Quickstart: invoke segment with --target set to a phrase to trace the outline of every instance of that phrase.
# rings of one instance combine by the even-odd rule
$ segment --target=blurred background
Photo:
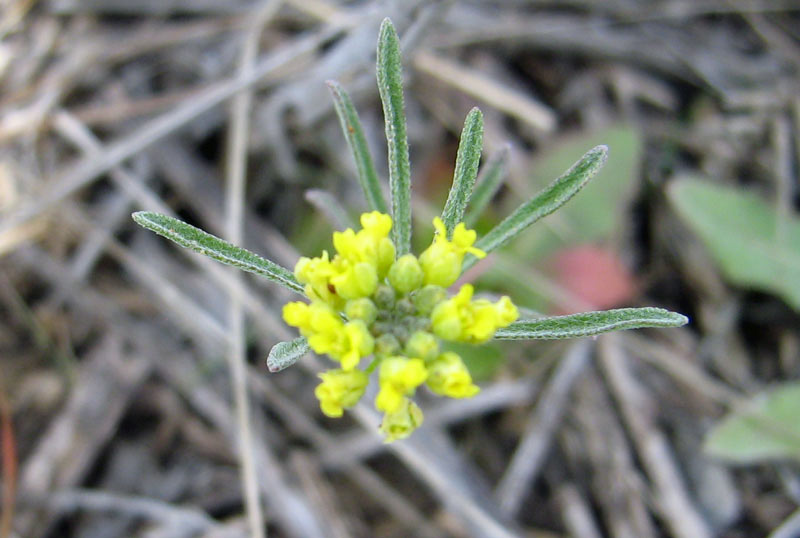
[[[794,0],[458,0],[446,1],[228,0],[4,0],[0,20],[0,455],[2,467],[0,538],[243,537],[496,537],[800,537],[800,388],[800,223],[797,218],[800,135],[800,5]],[[336,79],[347,89],[361,115],[380,175],[386,177],[386,148],[374,66],[378,26],[388,15],[402,38],[411,153],[416,252],[425,247],[451,181],[458,138],[467,110],[479,105],[486,121],[483,175],[500,174],[502,185],[474,224],[481,234],[600,142],[611,149],[607,166],[584,192],[469,273],[485,291],[510,294],[519,305],[547,314],[629,306],[661,306],[691,316],[682,329],[631,331],[572,341],[491,343],[464,353],[483,392],[465,402],[420,396],[426,424],[409,439],[385,446],[377,432],[378,418],[366,403],[336,421],[322,416],[312,392],[325,362],[310,355],[284,372],[269,374],[265,360],[272,345],[296,336],[279,317],[288,292],[179,248],[132,223],[130,213],[142,209],[169,213],[291,268],[300,255],[316,255],[366,207],[325,80]]]

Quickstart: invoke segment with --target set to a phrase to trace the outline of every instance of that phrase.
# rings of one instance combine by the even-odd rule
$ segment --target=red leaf
[[[10,406],[4,394],[0,391],[0,459],[2,460],[3,480],[2,505],[2,515],[0,515],[0,538],[8,538],[11,533],[11,527],[13,519],[15,498],[17,462]]]
[[[554,255],[552,263],[555,273],[555,279],[559,285],[581,302],[593,309],[606,309],[628,304],[637,292],[634,278],[615,253],[608,249],[592,245],[582,245],[561,250]],[[575,313],[573,312],[558,312],[562,313]]]

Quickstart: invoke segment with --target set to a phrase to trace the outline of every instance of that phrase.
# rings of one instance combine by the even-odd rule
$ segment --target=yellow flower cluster
[[[395,259],[395,246],[389,238],[392,222],[390,216],[377,212],[361,214],[361,231],[334,232],[333,241],[336,253],[331,260],[327,251],[317,258],[301,258],[295,268],[295,274],[312,303],[292,302],[284,305],[283,318],[289,325],[298,328],[316,354],[326,354],[341,366],[320,374],[321,381],[315,392],[324,415],[340,418],[344,409],[354,406],[366,391],[370,372],[377,368],[379,388],[374,407],[385,414],[380,428],[388,442],[406,437],[423,422],[422,411],[411,399],[417,388],[424,384],[434,393],[453,398],[468,398],[479,392],[460,356],[440,348],[440,340],[478,344],[488,341],[497,329],[508,325],[518,317],[518,311],[507,296],[494,303],[484,299],[473,300],[473,286],[466,284],[450,299],[445,289],[459,278],[465,254],[470,253],[481,259],[486,254],[473,246],[477,234],[462,223],[457,225],[448,240],[444,223],[437,217],[434,221],[436,233],[432,243],[419,257],[407,254]],[[358,368],[362,359],[371,355],[375,356],[363,371]]]
[[[392,223],[390,216],[376,212],[362,214],[360,221],[363,229],[357,233],[350,229],[340,232],[333,232],[333,242],[338,254],[330,261],[326,250],[321,257],[311,259],[304,257],[300,258],[295,268],[295,275],[300,283],[305,285],[305,293],[311,300],[325,302],[335,308],[342,306],[343,301],[370,296],[375,290],[379,281],[384,278],[395,258],[395,246],[388,236]]]

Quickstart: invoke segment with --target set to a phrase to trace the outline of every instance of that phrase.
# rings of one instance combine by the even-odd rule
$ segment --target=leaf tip
[[[342,87],[337,81],[332,79],[327,79],[325,83],[333,98],[336,106],[341,99],[344,92]]]
[[[661,319],[662,327],[667,327],[676,328],[686,325],[691,321],[688,317],[680,313],[660,308],[651,308],[650,310],[659,318]]]
[[[131,214],[132,219],[138,224],[143,226],[148,219],[148,217],[153,213],[146,211],[136,211]]]
[[[382,22],[379,30],[378,47],[379,51],[389,48],[399,47],[399,37],[395,28],[390,18],[386,17]]]
[[[597,154],[597,158],[603,162],[603,163],[607,160],[609,152],[609,146],[602,144],[594,147],[589,153]]]
[[[386,17],[382,20],[380,28],[380,33],[382,34],[386,31],[394,30],[394,27],[392,22],[390,18]]]
[[[673,313],[675,318],[676,325],[674,326],[679,327],[686,325],[690,322],[690,320],[687,316],[677,313]]]

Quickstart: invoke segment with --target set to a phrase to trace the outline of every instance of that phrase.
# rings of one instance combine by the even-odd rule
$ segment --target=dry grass
[[[776,298],[729,287],[666,205],[663,188],[678,173],[695,173],[759,189],[785,213],[796,209],[800,144],[800,39],[796,1],[696,0],[564,2],[506,0],[339,2],[332,0],[255,1],[8,0],[0,17],[0,403],[4,497],[0,538],[258,536],[316,537],[477,536],[690,538],[763,536],[779,525],[800,503],[797,469],[779,463],[732,470],[701,455],[702,436],[726,408],[769,383],[796,377],[800,367],[798,316]],[[177,215],[292,268],[301,250],[312,253],[330,237],[324,217],[348,218],[330,199],[355,214],[363,205],[324,80],[335,77],[353,94],[380,163],[386,161],[374,77],[374,50],[378,24],[391,16],[403,37],[416,214],[429,221],[465,112],[476,103],[485,113],[487,155],[510,147],[509,186],[495,202],[497,215],[524,190],[531,160],[557,146],[563,136],[590,132],[622,121],[634,127],[642,144],[635,196],[618,208],[632,225],[604,240],[638,273],[638,304],[658,304],[691,314],[693,324],[680,330],[608,335],[595,341],[503,346],[504,360],[479,396],[469,401],[425,401],[426,425],[407,441],[384,446],[376,432],[378,417],[366,404],[338,422],[323,418],[312,395],[321,360],[311,357],[281,374],[268,374],[264,360],[272,344],[293,337],[278,315],[286,293],[168,244],[134,225],[129,213],[144,208]],[[532,282],[562,304],[574,299],[550,277],[526,265]]]

